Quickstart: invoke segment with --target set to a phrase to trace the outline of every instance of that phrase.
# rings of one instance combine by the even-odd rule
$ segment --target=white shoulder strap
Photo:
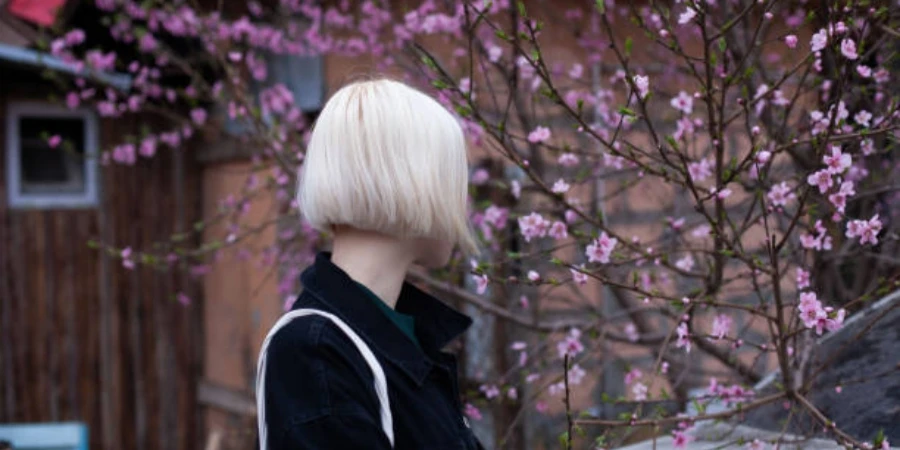
[[[260,450],[267,450],[267,427],[265,413],[265,375],[267,352],[270,341],[276,332],[296,318],[311,315],[319,315],[329,319],[342,330],[355,345],[366,361],[374,376],[374,387],[380,403],[380,416],[382,428],[393,448],[394,444],[393,425],[386,380],[383,369],[366,343],[345,323],[335,315],[315,309],[300,309],[290,311],[281,317],[270,330],[263,343],[259,355],[256,388],[256,397]]]

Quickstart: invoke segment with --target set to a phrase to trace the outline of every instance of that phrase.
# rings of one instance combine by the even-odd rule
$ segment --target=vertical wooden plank
[[[178,372],[185,369],[175,364],[172,355],[172,347],[173,331],[177,330],[171,320],[171,303],[169,296],[172,287],[170,274],[156,272],[156,285],[153,308],[155,312],[156,362],[157,366],[159,407],[158,436],[160,449],[176,447],[175,434],[179,425],[176,401],[181,387],[176,381]],[[157,201],[168,211],[173,211],[172,199],[178,199],[183,193],[173,189],[173,184],[165,182],[170,175],[178,179],[177,164],[172,164],[182,152],[172,152],[168,161],[157,157],[157,163],[167,167],[156,167],[152,175],[155,185],[159,186],[161,195],[157,194]],[[171,216],[158,215],[155,222],[153,239],[165,239],[172,231]],[[177,205],[174,214],[178,214]]]
[[[17,375],[15,380],[14,389],[19,395],[17,414],[12,420],[24,421],[31,416],[30,411],[33,407],[32,389],[27,388],[27,380],[29,380],[31,364],[28,357],[29,347],[29,340],[27,334],[27,311],[25,289],[26,282],[25,278],[24,265],[27,261],[25,257],[25,247],[23,243],[22,223],[23,219],[22,214],[10,214],[11,230],[10,237],[13,249],[12,254],[13,258],[10,264],[11,272],[11,279],[14,284],[12,311],[13,316],[14,340],[13,347],[15,355],[14,365]]]
[[[63,420],[76,420],[80,418],[77,397],[78,384],[77,382],[79,358],[78,337],[76,327],[76,302],[81,300],[86,302],[87,298],[77,299],[76,292],[82,292],[79,280],[84,277],[75,277],[75,267],[80,266],[85,273],[89,273],[89,267],[81,265],[82,261],[79,257],[82,253],[75,250],[75,246],[85,246],[86,242],[79,242],[87,237],[86,231],[82,225],[86,212],[76,212],[71,214],[70,219],[57,222],[57,230],[58,248],[63,254],[60,278],[60,293],[59,300],[63,313],[62,330],[63,334],[62,359],[64,367],[63,374],[64,382],[59,384],[65,387]]]
[[[99,310],[99,340],[100,381],[99,392],[101,407],[101,424],[102,448],[106,450],[115,448],[116,444],[115,436],[119,433],[118,417],[114,403],[116,398],[114,384],[117,349],[115,344],[117,340],[115,329],[115,312],[113,308],[112,275],[112,262],[105,251],[99,251],[98,256],[99,269],[98,274]],[[109,208],[113,204],[111,198],[116,189],[108,189],[105,180],[110,178],[106,169],[98,171],[99,204],[98,209],[98,225],[101,244],[106,244],[114,241],[113,229],[109,215]],[[104,121],[102,126],[106,127],[108,122]]]
[[[57,332],[56,295],[56,272],[59,262],[54,230],[56,219],[66,212],[43,211],[34,213],[40,218],[42,225],[41,229],[35,231],[42,236],[42,244],[38,248],[40,255],[39,265],[43,268],[41,279],[37,279],[43,291],[43,300],[45,307],[45,315],[41,323],[42,335],[46,357],[46,361],[42,375],[46,387],[47,415],[45,420],[60,421],[59,404],[60,384],[58,378],[59,372],[58,349],[56,336]]]
[[[3,361],[2,376],[3,401],[0,407],[0,422],[12,422],[16,414],[16,401],[15,376],[13,367],[16,363],[12,345],[14,339],[12,327],[15,297],[13,297],[11,276],[0,276],[0,361]],[[7,249],[13,248],[8,235],[8,216],[5,206],[5,193],[0,191],[0,215],[0,247]],[[5,274],[12,274],[9,264],[10,255],[9,251],[0,251],[0,271]]]
[[[128,353],[130,379],[125,378],[132,383],[133,423],[135,432],[133,449],[138,450],[145,450],[147,439],[147,415],[145,374],[147,370],[145,366],[142,334],[144,313],[142,303],[144,297],[140,274],[143,269],[139,266],[127,272],[124,277],[130,281],[124,288],[120,299],[129,305],[126,326],[129,332],[130,345],[127,349]],[[142,218],[139,211],[146,206],[141,204],[138,197],[137,175],[133,167],[122,167],[117,172],[120,178],[118,186],[125,195],[119,199],[120,209],[117,210],[117,217],[128,245],[136,245],[141,242]]]
[[[201,283],[192,281],[182,272],[176,272],[173,279],[178,290],[182,290],[193,299],[192,304],[185,310],[182,317],[184,345],[178,346],[183,348],[182,359],[185,369],[182,375],[182,384],[188,387],[182,398],[185,405],[185,423],[190,423],[189,430],[193,433],[185,433],[183,450],[188,450],[198,447],[206,436],[204,409],[197,404],[197,384],[204,372],[204,355],[205,331],[204,314],[205,302],[200,294]],[[189,200],[176,215],[175,232],[184,232],[190,229],[192,222],[202,216],[201,182],[202,178],[202,170],[196,162],[181,154],[176,163],[184,167],[182,179],[187,178],[185,185],[189,193],[185,197]]]
[[[7,182],[5,178],[6,172],[5,168],[6,160],[4,153],[0,153],[0,249],[6,249],[0,252],[0,272],[6,275],[0,277],[0,361],[4,362],[2,366],[2,387],[3,399],[0,411],[0,421],[9,422],[15,420],[17,401],[16,376],[14,368],[17,362],[13,343],[15,338],[15,334],[13,329],[16,299],[13,285],[12,254],[13,242],[10,235],[11,218],[7,202]],[[0,85],[0,142],[5,142],[5,135],[6,89]]]
[[[79,343],[81,348],[78,368],[79,384],[78,401],[80,405],[80,414],[91,426],[89,437],[92,442],[89,448],[105,448],[98,445],[103,439],[105,432],[103,417],[103,405],[100,400],[107,388],[103,383],[104,371],[101,363],[100,342],[100,328],[97,324],[102,322],[104,314],[100,307],[101,300],[99,279],[101,251],[92,250],[85,246],[81,247],[79,261],[83,261],[88,268],[87,273],[94,274],[93,278],[85,276],[78,277],[81,286],[78,305],[76,312],[78,318],[76,322],[78,333],[82,338]],[[95,239],[99,238],[99,209],[87,213],[83,226],[84,235]]]
[[[28,291],[29,297],[28,306],[32,314],[29,322],[30,336],[34,343],[29,356],[34,360],[34,378],[37,382],[35,394],[36,399],[33,420],[38,421],[47,420],[47,413],[50,402],[49,396],[50,386],[47,347],[49,332],[47,293],[44,284],[46,267],[43,258],[43,250],[47,244],[43,231],[45,226],[43,216],[40,212],[30,211],[27,214],[29,225],[27,229],[29,242],[28,253],[30,262],[27,267]]]

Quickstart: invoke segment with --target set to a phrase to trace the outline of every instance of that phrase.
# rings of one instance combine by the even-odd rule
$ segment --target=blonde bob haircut
[[[459,120],[433,98],[400,82],[387,79],[356,81],[338,90],[327,102],[317,120],[311,135],[300,177],[298,201],[303,216],[317,230],[328,231],[338,224],[374,231],[401,238],[429,238],[451,242],[470,255],[478,252],[468,220],[467,207],[468,172],[465,138]]]

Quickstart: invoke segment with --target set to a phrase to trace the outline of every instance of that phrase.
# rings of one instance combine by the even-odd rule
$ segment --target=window
[[[96,117],[88,110],[69,110],[63,107],[43,103],[15,102],[9,105],[6,127],[6,165],[10,208],[79,208],[96,206],[98,197],[97,174],[98,135]]]
[[[323,62],[321,56],[301,56],[290,54],[273,54],[266,54],[267,70],[267,79],[263,82],[251,81],[250,91],[259,102],[258,96],[265,89],[280,83],[292,92],[295,105],[302,111],[307,114],[318,111],[322,105],[324,94]],[[224,128],[227,133],[233,136],[237,136],[247,133],[250,128],[250,123],[247,118],[241,118],[234,120],[226,116]],[[264,118],[265,123],[269,123],[269,118]]]

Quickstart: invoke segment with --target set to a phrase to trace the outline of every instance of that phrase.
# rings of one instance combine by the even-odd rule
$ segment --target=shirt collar
[[[390,319],[378,309],[349,275],[331,261],[331,253],[323,252],[317,255],[313,264],[302,273],[301,280],[305,290],[311,294],[312,300],[318,304],[313,306],[334,312],[352,327],[386,359],[397,365],[421,386],[433,363],[425,354],[436,354],[447,344],[466,330],[473,323],[471,318],[456,311],[439,300],[404,281],[396,306],[397,311],[414,317],[416,324],[416,334],[422,348],[418,347],[405,336]],[[312,306],[305,302],[296,302],[293,309]]]

